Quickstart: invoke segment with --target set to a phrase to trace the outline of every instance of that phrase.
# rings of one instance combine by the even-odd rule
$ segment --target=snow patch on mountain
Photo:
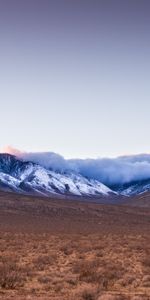
[[[31,162],[25,162],[19,159],[12,155],[6,154],[0,154],[0,185],[4,188],[12,189],[13,191],[29,193],[34,193],[47,196],[51,194],[70,194],[78,196],[94,196],[103,195],[107,196],[110,194],[117,194],[114,192],[109,188],[97,180],[89,179],[75,172],[69,172],[62,173],[54,171],[49,170],[35,163]]]

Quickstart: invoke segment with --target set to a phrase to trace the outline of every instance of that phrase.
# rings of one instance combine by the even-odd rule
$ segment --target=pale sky
[[[78,157],[84,158],[89,157],[110,157],[127,154],[150,152],[149,128],[150,124],[150,0],[129,0],[124,1],[98,0],[78,0],[74,1],[64,0],[8,0],[0,1],[0,115],[1,119],[0,134],[0,148],[10,145],[21,150],[30,151],[53,151],[61,154],[67,158]]]

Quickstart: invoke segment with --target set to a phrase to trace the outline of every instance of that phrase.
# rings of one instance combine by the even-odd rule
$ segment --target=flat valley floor
[[[16,299],[14,300],[36,299],[47,300],[45,299],[60,300],[126,300],[130,299],[139,300],[141,299],[146,300],[150,299],[150,195],[138,197],[134,199],[126,200],[124,204],[116,205],[92,203],[73,200],[53,199],[24,196],[0,192],[0,299]]]

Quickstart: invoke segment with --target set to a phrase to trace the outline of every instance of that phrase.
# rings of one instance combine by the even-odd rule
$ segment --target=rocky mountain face
[[[48,170],[39,165],[32,162],[26,162],[19,159],[12,155],[8,154],[0,154],[0,188],[3,190],[12,191],[22,193],[36,194],[46,196],[53,194],[70,194],[78,196],[94,196],[103,195],[107,196],[111,194],[117,194],[109,188],[100,182],[95,180],[90,180],[78,174],[72,172],[62,173],[58,173],[51,170]]]
[[[120,186],[109,187],[98,181],[87,178],[77,173],[70,171],[64,172],[62,173],[47,169],[38,164],[28,161],[24,161],[18,158],[13,155],[7,154],[0,154],[0,188],[1,190],[18,192],[19,193],[39,195],[48,196],[52,194],[56,194],[81,196],[98,197],[96,196],[124,195],[124,196],[137,195],[146,192],[150,190],[150,179],[141,181],[131,182],[127,184]]]
[[[121,186],[112,187],[112,189],[117,191],[120,194],[126,196],[132,196],[142,194],[146,192],[150,191],[150,179],[148,179],[146,180],[132,181],[126,184],[120,185]]]

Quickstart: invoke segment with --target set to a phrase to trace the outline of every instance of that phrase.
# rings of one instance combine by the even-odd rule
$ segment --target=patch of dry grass
[[[102,205],[93,203],[89,203],[56,199],[47,199],[6,194],[0,194],[0,300],[25,300],[29,299],[36,300],[135,300],[150,300],[150,224],[149,220],[150,216],[150,211],[149,207],[144,208],[116,205]]]
[[[3,289],[14,289],[23,286],[25,282],[27,274],[26,270],[22,267],[20,266],[9,257],[6,259],[0,262],[0,288]]]
[[[59,236],[38,234],[14,234],[14,236],[5,233],[1,234],[0,245],[0,299],[12,295],[11,290],[15,291],[15,299],[21,299],[19,295],[27,294],[36,297],[41,297],[41,299],[52,299],[57,296],[60,299],[68,300],[72,299],[85,300],[124,300],[133,299],[134,295],[142,295],[137,297],[150,297],[150,280],[149,271],[150,269],[148,248],[149,236],[144,237],[134,236],[104,235],[99,234],[91,235],[63,235]],[[143,246],[139,247],[140,242]],[[17,247],[21,244],[21,247]]]

